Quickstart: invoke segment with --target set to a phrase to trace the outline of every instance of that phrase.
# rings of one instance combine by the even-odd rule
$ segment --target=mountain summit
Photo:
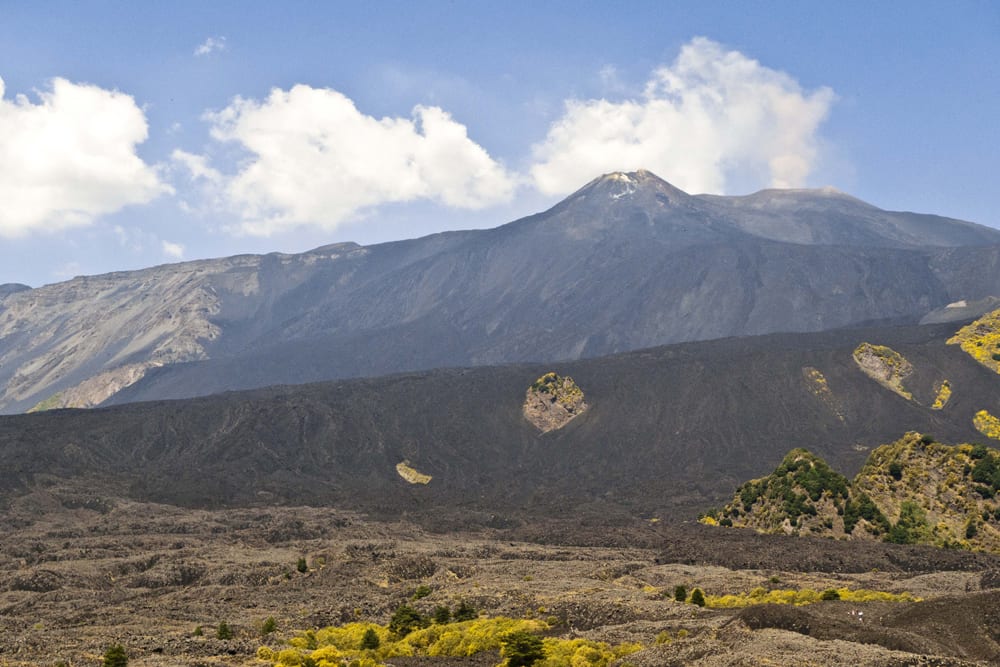
[[[646,170],[600,176],[547,211],[493,229],[443,233],[417,239],[364,247],[345,242],[294,255],[235,256],[76,279],[36,289],[7,289],[0,298],[0,411],[13,411],[198,395],[227,390],[450,366],[589,357],[668,343],[783,331],[817,331],[877,320],[910,322],[950,303],[1000,295],[1000,231],[938,216],[886,211],[831,190],[767,190],[741,197],[689,195]]]

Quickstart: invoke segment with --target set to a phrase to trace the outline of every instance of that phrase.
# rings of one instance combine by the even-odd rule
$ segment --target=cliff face
[[[35,289],[0,287],[0,412],[187,397],[229,390],[454,366],[586,358],[676,342],[787,331],[817,331],[875,321],[912,321],[949,303],[1000,294],[1000,232],[957,220],[883,211],[840,193],[823,190],[767,191],[744,197],[690,196],[645,171],[599,177],[548,211],[489,230],[456,232],[367,247],[341,243],[296,255],[236,256],[77,279]]]

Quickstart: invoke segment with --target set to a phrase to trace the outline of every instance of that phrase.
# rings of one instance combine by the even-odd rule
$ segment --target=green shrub
[[[884,541],[899,544],[914,544],[925,540],[929,532],[929,528],[925,510],[913,501],[904,501],[901,506],[899,521],[893,525]]]
[[[706,603],[705,599],[704,594],[700,588],[695,588],[691,594],[690,602],[700,607],[704,607]]]
[[[300,557],[297,562],[296,568],[298,572],[303,573],[308,572],[308,567],[306,559],[304,557]]]
[[[217,628],[216,637],[221,640],[228,640],[233,638],[234,634],[232,630],[228,624],[224,621],[219,623]]]
[[[455,622],[459,622],[478,619],[478,611],[463,600],[460,603],[452,615],[452,617]]]
[[[440,625],[448,624],[451,620],[451,613],[448,607],[442,605],[435,608],[433,614],[433,622]]]
[[[674,599],[679,602],[686,602],[688,596],[686,587],[683,585],[676,585],[674,588]]]
[[[893,479],[898,481],[902,478],[903,470],[902,464],[898,461],[894,461],[888,465],[888,473]]]
[[[414,591],[412,595],[412,600],[417,600],[428,596],[432,593],[432,589],[426,585],[419,585]]]
[[[120,644],[113,644],[105,651],[102,663],[103,667],[126,667],[128,663],[128,658],[124,647]]]
[[[820,597],[820,599],[824,601],[828,601],[839,600],[841,596],[839,592],[835,589],[828,589],[823,591]]]
[[[863,518],[876,528],[877,532],[888,532],[891,526],[888,520],[867,494],[861,493],[856,499],[846,504],[843,520],[845,532],[849,534],[853,531],[859,519]]]
[[[264,620],[261,627],[261,631],[262,635],[267,635],[274,632],[277,627],[276,621],[273,616],[271,616]]]

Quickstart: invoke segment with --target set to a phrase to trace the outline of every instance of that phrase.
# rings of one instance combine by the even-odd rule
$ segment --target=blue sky
[[[260,3],[246,2],[2,2],[0,8],[0,281],[42,285],[75,276],[246,252],[297,251],[336,241],[379,242],[451,229],[493,226],[544,209],[601,172],[645,167],[689,191],[743,194],[769,186],[834,186],[884,208],[938,213],[1000,227],[1000,5],[994,2],[648,2],[480,2]]]

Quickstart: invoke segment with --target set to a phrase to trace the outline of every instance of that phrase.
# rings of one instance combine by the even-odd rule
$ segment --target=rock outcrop
[[[542,376],[527,389],[523,410],[525,418],[544,433],[561,428],[570,421],[584,412],[587,408],[583,392],[570,377],[561,377],[552,371]]]
[[[908,400],[913,400],[912,393],[905,387],[904,382],[913,372],[913,367],[908,360],[899,353],[889,347],[864,342],[855,349],[853,356],[860,369],[867,375],[884,386]]]

